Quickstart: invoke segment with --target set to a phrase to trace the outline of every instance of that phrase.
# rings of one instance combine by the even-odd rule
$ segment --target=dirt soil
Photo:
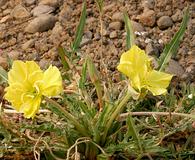
[[[150,55],[158,58],[164,47],[178,30],[181,24],[184,11],[190,5],[190,20],[185,35],[175,58],[171,60],[167,71],[188,82],[195,82],[195,5],[194,0],[105,0],[103,12],[103,57],[101,57],[101,41],[99,15],[98,9],[94,0],[87,0],[87,17],[84,35],[82,41],[80,50],[78,54],[82,57],[89,54],[93,59],[98,68],[101,64],[105,64],[112,77],[113,81],[118,81],[119,75],[118,71],[116,71],[116,67],[119,62],[120,56],[126,48],[125,33],[123,17],[123,12],[126,11],[132,21],[136,36],[136,44],[143,49]],[[8,0],[0,0],[0,65],[6,69],[8,68],[7,57],[12,59],[31,60],[37,61],[42,68],[46,68],[51,64],[61,67],[57,51],[57,45],[61,45],[69,49],[75,35],[75,31],[78,24],[82,6],[82,0]]]

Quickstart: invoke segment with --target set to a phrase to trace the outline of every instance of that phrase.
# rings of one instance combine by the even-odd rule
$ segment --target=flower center
[[[31,99],[33,99],[39,96],[41,96],[40,87],[35,83],[31,89],[31,90],[23,94],[22,98],[23,102],[24,102],[30,98]]]
[[[34,88],[33,86],[34,91],[32,92],[36,95],[39,95],[40,94],[40,90],[39,86],[35,83]]]

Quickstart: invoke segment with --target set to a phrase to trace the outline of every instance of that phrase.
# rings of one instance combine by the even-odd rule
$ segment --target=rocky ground
[[[87,0],[87,16],[84,34],[78,54],[81,58],[79,66],[81,66],[84,55],[90,55],[93,59],[98,69],[104,64],[112,78],[113,82],[120,82],[120,73],[115,69],[119,62],[120,56],[126,49],[126,35],[122,12],[127,11],[132,22],[136,37],[136,43],[140,48],[145,49],[148,54],[155,58],[159,57],[164,47],[178,30],[181,24],[184,11],[188,5],[190,8],[190,18],[189,23],[176,57],[171,60],[169,65],[167,71],[177,76],[179,81],[183,81],[195,84],[195,0],[105,0],[103,11],[103,46],[101,46],[100,21],[99,12],[95,0]],[[82,0],[0,0],[0,66],[7,70],[9,67],[9,59],[33,60],[37,61],[42,68],[46,68],[51,64],[62,67],[57,51],[57,47],[61,45],[67,49],[69,49],[74,39],[77,24],[78,26],[82,5]],[[0,103],[3,96],[3,87],[0,85]],[[103,54],[101,57],[101,50]]]
[[[101,58],[101,42],[99,16],[99,12],[94,0],[87,0],[87,17],[85,30],[81,45],[81,49],[78,54],[82,56],[85,55],[90,55],[98,66],[104,63],[112,75],[114,81],[118,79],[118,71],[115,70],[121,54],[125,49],[125,32],[122,12],[126,10],[129,16],[132,21],[136,36],[136,44],[146,51],[150,55],[158,58],[164,47],[178,30],[181,24],[183,13],[186,7],[190,5],[190,20],[184,37],[177,55],[170,63],[168,71],[178,76],[183,80],[190,82],[195,82],[194,75],[195,77],[195,5],[194,0],[105,0],[104,6],[103,23],[103,58]],[[68,49],[75,36],[75,31],[78,24],[82,6],[82,0],[0,0],[0,65],[7,70],[8,65],[7,60],[8,55],[12,59],[33,60],[37,61],[42,68],[46,68],[51,63],[59,67],[61,66],[56,48],[60,44]]]

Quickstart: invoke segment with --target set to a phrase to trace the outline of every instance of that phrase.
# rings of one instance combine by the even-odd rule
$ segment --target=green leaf
[[[110,104],[105,104],[102,110],[102,112],[99,112],[98,115],[97,120],[95,126],[94,135],[95,139],[94,137],[95,142],[99,143],[101,140],[101,132],[103,132],[106,126],[106,124],[110,116],[110,113],[113,106],[109,105]]]
[[[6,142],[7,142],[11,140],[11,136],[10,132],[6,129],[6,125],[5,127],[3,123],[0,118],[0,137],[3,137],[3,140],[0,140],[3,142],[1,143]]]
[[[61,46],[58,47],[58,53],[60,57],[61,60],[61,64],[62,63],[65,70],[69,70],[70,68],[70,67],[67,61],[67,56],[66,58],[67,54],[67,51],[65,50],[66,49]]]
[[[127,12],[125,12],[123,13],[124,17],[125,27],[127,33],[126,38],[126,45],[127,49],[130,49],[132,45],[133,47],[134,43],[134,33],[131,21],[128,16]]]
[[[61,135],[63,131],[61,130],[62,129],[55,126],[50,122],[44,122],[43,124],[37,125],[31,125],[33,124],[29,125],[23,124],[22,127],[24,129],[29,129],[39,131],[54,132],[55,132],[59,135]]]
[[[88,131],[80,124],[76,118],[63,107],[55,101],[47,97],[44,97],[44,98],[48,104],[48,105],[45,106],[45,108],[47,108],[53,112],[57,115],[63,118],[64,118],[73,124],[78,132],[81,132],[79,133],[85,136],[88,136]]]
[[[75,52],[77,51],[80,45],[82,38],[85,24],[86,20],[86,0],[85,0],[83,4],[82,11],[78,27],[77,28],[76,35],[74,41],[72,45],[72,51]]]
[[[79,81],[79,87],[80,89],[84,89],[85,84],[86,80],[87,70],[87,58],[84,63],[82,68],[82,72],[81,77]]]
[[[3,82],[8,82],[8,74],[6,70],[4,70],[0,65],[0,84],[5,83]]]
[[[127,138],[131,136],[133,137],[133,140],[137,142],[137,146],[139,147],[141,154],[143,151],[141,141],[140,139],[137,131],[135,125],[133,118],[130,116],[128,116],[127,121],[128,130],[125,136],[125,138]]]
[[[166,45],[158,61],[159,67],[159,71],[163,71],[168,63],[172,56],[176,56],[176,52],[179,46],[181,39],[182,39],[186,29],[189,18],[189,6],[185,12],[182,22],[181,26],[179,30],[174,36],[170,42],[170,43]]]
[[[99,108],[101,109],[103,104],[102,95],[103,90],[102,88],[99,74],[91,58],[89,56],[87,59],[87,65],[89,76],[92,82],[95,87],[98,98],[99,104]]]
[[[13,61],[10,57],[10,56],[7,55],[7,58],[8,68],[11,68],[13,63]]]
[[[106,155],[102,154],[98,154],[100,155],[97,155],[97,160],[107,160],[111,159],[111,157],[110,159],[111,155],[110,156]]]

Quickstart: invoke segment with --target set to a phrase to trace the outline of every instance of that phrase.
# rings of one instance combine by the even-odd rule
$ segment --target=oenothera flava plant
[[[129,88],[127,92],[123,97],[113,101],[105,100],[104,98],[102,86],[99,75],[91,59],[88,57],[84,64],[78,88],[78,92],[67,95],[63,93],[62,80],[61,74],[57,67],[51,66],[45,71],[41,70],[39,66],[33,61],[28,61],[24,62],[20,61],[14,61],[11,69],[8,74],[8,86],[5,90],[5,99],[8,100],[17,111],[24,113],[24,117],[29,118],[34,118],[40,107],[40,105],[43,99],[47,102],[43,105],[59,116],[62,120],[59,122],[66,124],[66,128],[59,127],[57,131],[62,133],[61,135],[65,137],[63,142],[67,148],[63,149],[67,152],[67,160],[72,148],[79,148],[75,153],[75,158],[78,156],[77,151],[83,154],[83,158],[92,160],[96,159],[100,151],[109,158],[109,156],[105,151],[110,154],[112,154],[118,151],[127,152],[127,148],[132,152],[134,151],[132,148],[139,150],[136,154],[139,155],[143,153],[147,147],[144,143],[139,141],[139,135],[136,131],[133,120],[128,118],[126,121],[128,127],[124,126],[124,123],[120,123],[117,118],[127,105],[131,97],[135,99],[143,98],[150,91],[154,96],[166,94],[172,75],[162,72],[164,67],[158,70],[154,70],[151,65],[151,59],[146,55],[145,51],[142,50],[133,43],[133,38],[129,39],[130,36],[126,36],[129,43],[128,47],[128,51],[122,54],[119,65],[118,65],[117,69],[128,77],[129,81]],[[87,72],[96,90],[96,94],[99,101],[99,107],[96,106],[93,100],[96,99],[96,95],[92,97],[92,94],[88,94],[92,88],[88,89],[87,83]],[[74,53],[78,49],[81,39],[82,32],[84,25],[83,21],[80,25],[78,32],[79,37],[76,39],[72,49]],[[61,94],[60,99],[54,100],[49,98]],[[166,62],[165,64],[162,57],[163,67],[168,61],[170,56],[165,56]],[[170,44],[168,52],[171,55],[173,48]],[[64,60],[64,66],[67,71],[69,68]],[[81,20],[84,20],[86,13],[84,11]],[[127,147],[125,148],[120,149],[119,145],[121,144]],[[181,34],[174,39],[176,43]],[[7,77],[2,75],[4,81],[6,81]],[[130,25],[126,16],[126,24],[127,22],[129,27]],[[127,128],[127,133],[124,133],[124,128]],[[135,136],[129,134],[133,131]],[[129,34],[134,32],[129,29]],[[83,10],[87,8],[85,3]],[[81,143],[86,143],[81,145],[78,145]],[[64,57],[62,53],[61,58]],[[109,147],[111,148],[109,152]]]

